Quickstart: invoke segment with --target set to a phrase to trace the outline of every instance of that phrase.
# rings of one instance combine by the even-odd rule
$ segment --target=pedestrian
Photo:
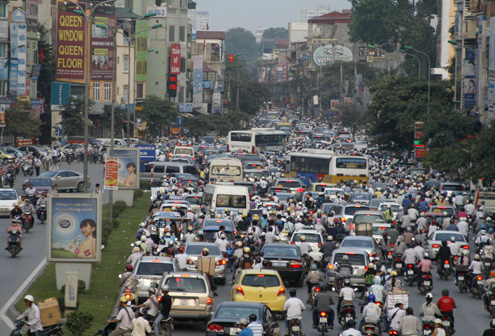
[[[413,308],[409,306],[406,310],[406,316],[404,316],[400,324],[398,332],[399,331],[400,332],[402,336],[417,336],[419,331],[422,330],[422,325],[419,319],[413,315]],[[433,336],[435,335],[434,333]],[[447,335],[442,335],[445,336]]]
[[[104,191],[101,187],[99,183],[98,182],[95,186],[95,188],[94,193],[97,194],[101,194],[102,196],[102,200],[105,201],[105,196]]]
[[[253,334],[253,336],[263,336],[263,325],[257,321],[257,316],[254,314],[250,314],[249,317],[249,322],[250,322],[247,327],[252,330]]]
[[[119,323],[116,329],[111,332],[109,336],[119,336],[127,334],[131,332],[132,326],[132,322],[133,310],[127,306],[128,299],[124,295],[120,299],[120,309],[116,318],[114,319],[109,319],[107,323]]]
[[[27,308],[16,320],[21,320],[27,317],[27,322],[25,323],[29,328],[31,335],[37,336],[41,336],[43,327],[42,328],[41,320],[40,311],[38,306],[34,304],[34,297],[31,295],[27,295],[24,297],[24,301]]]
[[[40,157],[39,159],[38,157],[34,159],[34,163],[36,176],[39,176],[40,172],[40,168],[42,167],[42,163],[40,159]]]

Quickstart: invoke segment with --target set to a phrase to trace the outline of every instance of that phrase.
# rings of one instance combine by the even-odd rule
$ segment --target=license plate
[[[414,273],[414,271],[412,270],[408,270],[408,272],[407,273],[411,275],[415,274]]]
[[[238,328],[231,328],[230,331],[230,335],[235,335],[239,333],[240,331],[240,329]]]
[[[431,282],[429,281],[424,281],[424,285],[426,286],[430,286],[431,284]]]
[[[450,325],[450,321],[446,320],[445,320],[442,322],[443,326],[449,327]]]
[[[491,267],[491,263],[489,262],[485,262],[484,266],[485,265],[487,267]]]
[[[352,317],[349,317],[349,316],[345,318],[346,322],[352,319]]]
[[[297,332],[299,332],[300,328],[299,326],[292,326],[292,331]]]
[[[458,276],[458,280],[461,281],[465,280],[464,279],[464,276]]]
[[[429,335],[431,334],[431,330],[424,330],[423,333],[424,336]]]
[[[402,264],[396,264],[396,266],[394,267],[398,268],[402,268]]]
[[[179,301],[179,305],[182,306],[193,306],[194,304],[194,300],[184,299],[180,299]]]
[[[450,268],[450,264],[445,264],[444,267],[446,268]]]
[[[494,306],[495,306],[495,300],[491,300],[491,305]]]
[[[322,317],[319,319],[320,323],[327,323],[327,318],[326,317]]]
[[[392,255],[387,255],[388,260],[389,259],[392,259]]]
[[[272,265],[276,267],[284,267],[288,264],[285,262],[272,262]]]

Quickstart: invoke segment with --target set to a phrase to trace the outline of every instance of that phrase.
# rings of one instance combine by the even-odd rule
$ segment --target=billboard
[[[115,6],[100,6],[95,9],[93,15],[95,19],[92,20],[91,33],[91,80],[104,80],[111,81],[113,77],[113,64],[115,56],[114,41],[114,34],[112,29],[115,29],[116,25]],[[109,29],[100,28],[96,25],[104,25],[109,27]]]
[[[99,262],[101,259],[101,228],[102,224],[101,217],[101,205],[102,203],[101,194],[72,194],[68,196],[56,193],[48,193],[47,240],[47,257],[49,261],[62,262],[80,262],[84,263],[93,262]]]
[[[463,92],[463,102],[464,108],[468,108],[476,106],[476,71],[475,54],[474,50],[470,49],[465,49],[464,66]]]
[[[67,101],[70,96],[70,83],[62,83],[52,82],[51,89],[51,109],[60,111],[63,110],[63,106],[67,104]]]
[[[18,70],[18,59],[16,58],[11,58],[10,61],[10,69],[9,90],[9,95],[12,96],[16,96],[17,94],[17,90]]]
[[[119,162],[118,158],[114,157],[107,157],[105,163],[105,176],[104,189],[107,190],[118,190],[118,178],[119,166]]]
[[[148,51],[148,23],[145,21],[137,21],[136,24],[136,71],[135,78],[136,76],[136,81],[147,81]]]
[[[139,174],[140,170],[139,167],[140,161],[139,152],[140,152],[139,148],[118,148],[113,150],[113,157],[118,159],[117,189],[139,189]]]
[[[202,97],[203,89],[202,85],[203,79],[203,55],[194,55],[193,58],[193,107],[198,108],[202,106],[203,100],[203,95]]]
[[[172,43],[170,49],[170,74],[174,74],[178,75],[180,74],[181,62],[181,46],[180,44]]]
[[[27,26],[25,22],[25,16],[21,9],[16,9],[12,15],[12,19],[19,22],[10,22],[10,51],[11,59],[17,59],[17,69],[11,69],[11,73],[16,77],[11,82],[9,88],[10,93],[14,95],[26,95],[26,66],[27,56],[26,52],[27,38]]]
[[[85,17],[72,12],[79,9],[75,4],[62,2],[58,2],[57,5],[56,45],[56,80],[84,80],[85,30]],[[78,4],[84,8],[84,3]]]
[[[316,49],[313,54],[313,59],[314,63],[318,66],[324,66],[332,63],[336,61],[344,61],[349,62],[353,61],[353,53],[349,48],[342,46],[325,45]]]

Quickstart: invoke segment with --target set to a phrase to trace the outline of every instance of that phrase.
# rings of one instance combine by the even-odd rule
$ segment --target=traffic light
[[[169,75],[168,86],[168,96],[171,97],[176,97],[177,95],[177,75],[175,74],[171,74]]]

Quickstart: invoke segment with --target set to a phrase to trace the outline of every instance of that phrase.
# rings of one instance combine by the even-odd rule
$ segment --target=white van
[[[121,147],[126,147],[127,145],[126,141],[123,139],[118,139],[114,138],[113,140],[114,142],[114,146]],[[110,147],[111,142],[111,138],[97,138],[95,140],[104,144],[105,146]]]
[[[172,157],[179,154],[185,154],[194,157],[195,153],[193,148],[188,146],[175,146],[173,149],[172,153]]]
[[[215,181],[220,182],[239,182],[243,180],[243,165],[241,161],[237,159],[231,158],[218,158],[211,161],[209,165],[209,178],[215,178]]]
[[[202,204],[208,212],[211,209],[228,209],[232,211],[238,212],[241,210],[246,214],[250,211],[250,205],[249,192],[248,187],[228,184],[210,184],[206,185],[203,194]]]

